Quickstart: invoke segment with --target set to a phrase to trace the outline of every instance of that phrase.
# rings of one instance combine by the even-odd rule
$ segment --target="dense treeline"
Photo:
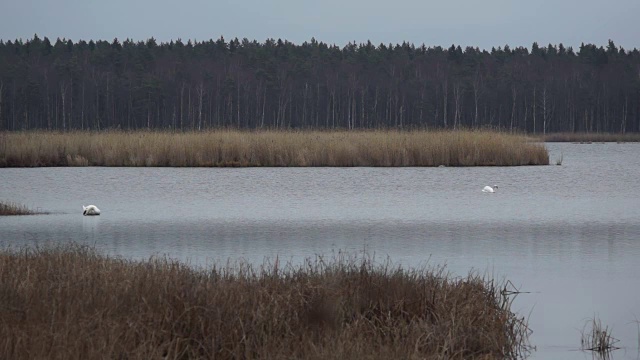
[[[37,35],[31,40],[0,41],[0,130],[44,129],[67,130],[71,129],[142,128],[196,130],[224,127],[251,128],[466,128],[489,127],[533,133],[564,132],[640,132],[640,52],[624,50],[610,41],[606,48],[584,43],[578,50],[553,45],[511,48],[507,45],[488,51],[470,47],[419,47],[406,43],[398,45],[349,44],[342,48],[313,40],[297,45],[285,41],[269,39],[263,43],[246,40],[173,41],[159,44],[152,38],[145,42],[123,41],[81,41],[40,39]]]

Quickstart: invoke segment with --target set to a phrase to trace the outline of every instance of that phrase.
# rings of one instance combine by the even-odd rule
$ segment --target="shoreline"
[[[555,133],[551,134],[543,135],[539,137],[541,141],[548,142],[565,142],[585,144],[594,143],[617,143],[640,142],[640,133],[627,133],[623,134],[619,133]]]

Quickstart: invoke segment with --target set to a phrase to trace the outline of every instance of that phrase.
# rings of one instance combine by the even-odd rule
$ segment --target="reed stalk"
[[[581,344],[582,350],[592,351],[604,358],[608,358],[608,354],[613,350],[619,349],[614,345],[620,341],[611,335],[611,331],[607,326],[603,326],[599,318],[594,317],[588,321],[583,329],[581,339]]]

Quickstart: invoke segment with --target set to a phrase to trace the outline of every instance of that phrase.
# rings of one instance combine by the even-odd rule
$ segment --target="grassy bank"
[[[640,142],[640,133],[627,133],[623,134],[619,133],[555,133],[545,135],[540,139],[546,142],[574,142],[581,143],[604,142]]]
[[[474,275],[461,279],[450,278],[441,271],[401,269],[375,263],[366,257],[358,258],[341,254],[330,260],[315,258],[298,267],[267,265],[257,268],[242,264],[197,270],[167,259],[153,259],[143,262],[103,257],[84,247],[68,246],[63,248],[7,250],[0,251],[0,359],[78,359],[82,358],[171,359],[215,358],[220,359],[490,359],[516,358],[525,348],[528,332],[525,322],[510,311],[511,297],[493,282]]]
[[[545,165],[549,163],[548,153],[544,145],[529,142],[522,136],[486,131],[413,131],[409,132],[387,131],[262,131],[258,132],[222,130],[209,132],[176,133],[166,132],[75,132],[67,133],[45,132],[7,132],[0,134],[0,167],[67,166],[319,166],[483,166]]]
[[[26,206],[10,202],[0,202],[0,216],[21,215],[32,215],[37,213],[27,208]]]

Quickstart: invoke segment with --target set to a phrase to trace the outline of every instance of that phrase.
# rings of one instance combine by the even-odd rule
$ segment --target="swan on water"
[[[497,185],[492,186],[494,187],[489,186],[485,186],[482,190],[482,192],[491,193],[493,193],[497,191],[498,187]]]
[[[96,215],[100,215],[100,209],[99,209],[94,205],[89,205],[85,207],[83,204],[83,215],[85,216]]]

